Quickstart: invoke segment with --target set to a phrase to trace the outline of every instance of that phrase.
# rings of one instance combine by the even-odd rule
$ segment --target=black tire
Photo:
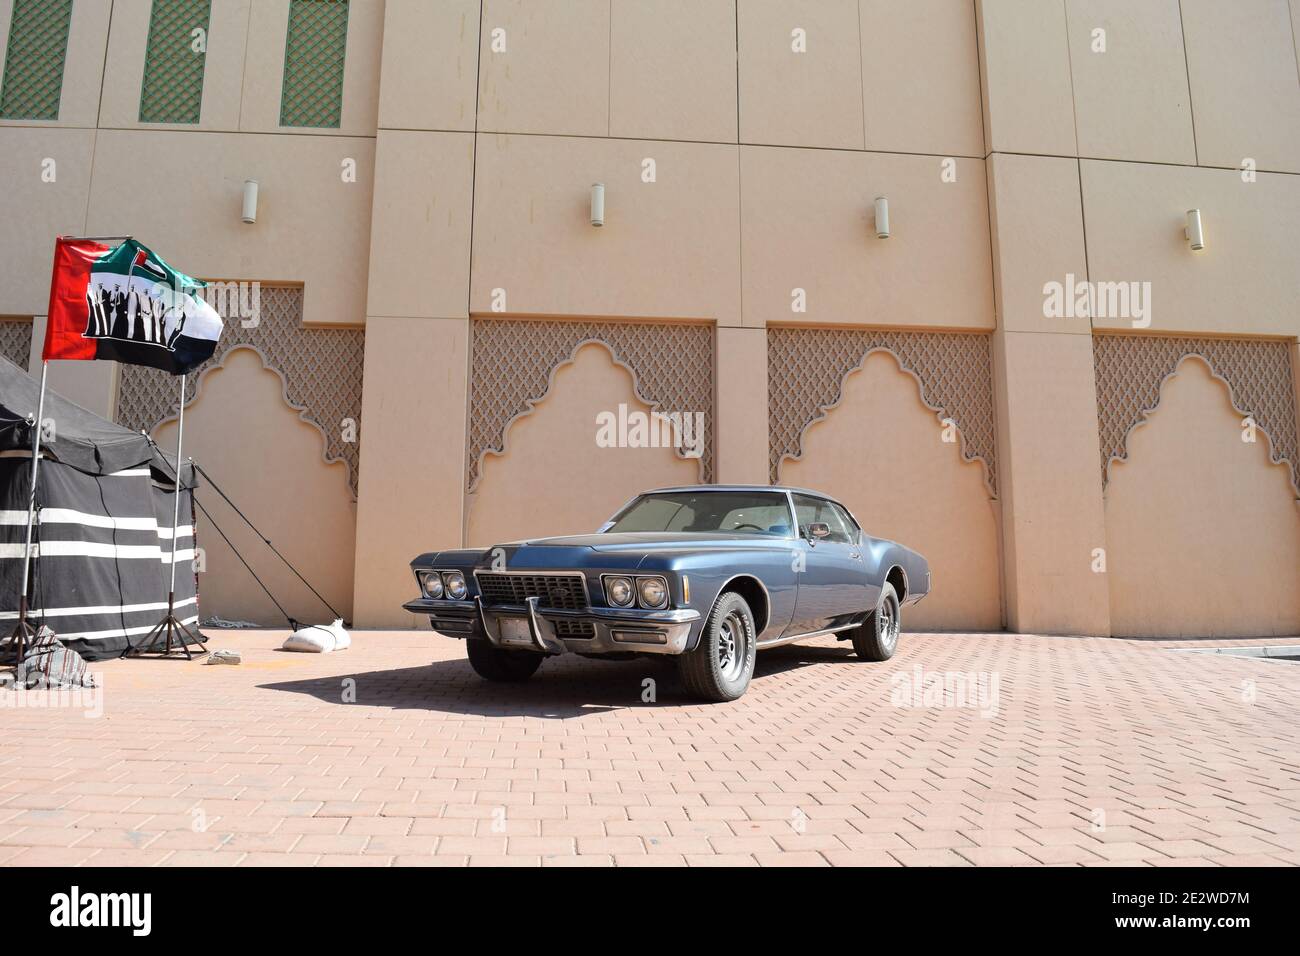
[[[474,671],[483,679],[495,682],[522,682],[531,677],[539,668],[544,655],[525,651],[504,651],[493,646],[488,640],[471,638],[466,641],[468,659]]]
[[[870,615],[866,622],[851,632],[853,647],[858,656],[864,660],[878,662],[890,659],[896,651],[901,627],[901,609],[897,593],[892,584],[886,582],[883,587],[878,606]]]
[[[757,636],[753,616],[747,603],[738,593],[726,592],[718,600],[705,624],[698,647],[677,657],[679,673],[688,692],[696,698],[714,702],[733,701],[744,694],[753,675],[757,646]]]

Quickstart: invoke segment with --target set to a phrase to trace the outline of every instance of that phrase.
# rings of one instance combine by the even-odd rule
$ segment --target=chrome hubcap
[[[734,680],[743,672],[746,662],[748,647],[748,634],[743,620],[738,613],[733,612],[726,617],[719,628],[718,641],[718,657],[719,669],[723,678],[729,681]]]
[[[892,650],[898,640],[900,628],[900,618],[897,606],[893,600],[888,599],[882,603],[877,615],[877,625],[880,642],[884,650]]]

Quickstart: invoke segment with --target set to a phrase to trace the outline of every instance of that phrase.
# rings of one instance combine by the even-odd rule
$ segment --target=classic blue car
[[[527,540],[488,548],[427,553],[411,562],[422,595],[403,607],[429,618],[435,631],[467,640],[468,659],[477,674],[491,681],[521,681],[533,675],[545,657],[570,652],[593,656],[676,655],[684,684],[693,695],[713,701],[735,700],[745,692],[753,673],[756,651],[830,633],[851,641],[859,657],[878,662],[892,657],[900,634],[900,607],[920,601],[931,589],[927,560],[908,548],[866,534],[845,506],[820,493],[796,488],[708,485],[661,489],[636,496],[594,534]]]

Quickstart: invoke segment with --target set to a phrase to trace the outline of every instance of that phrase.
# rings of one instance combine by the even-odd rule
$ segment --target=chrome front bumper
[[[570,652],[589,654],[616,653],[637,653],[680,654],[686,650],[692,626],[700,619],[700,611],[692,609],[644,610],[640,609],[590,608],[578,611],[542,608],[538,597],[528,598],[524,605],[494,605],[486,608],[477,596],[471,601],[417,599],[402,606],[410,612],[428,615],[434,629],[451,636],[468,637],[479,629],[493,645],[504,649],[559,654]],[[588,622],[595,632],[592,637],[558,636],[553,621]]]

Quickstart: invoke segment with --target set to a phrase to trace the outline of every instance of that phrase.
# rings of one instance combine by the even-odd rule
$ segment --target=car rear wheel
[[[739,594],[728,592],[720,597],[706,622],[697,648],[678,656],[678,666],[682,680],[691,695],[704,700],[719,702],[735,700],[745,693],[753,674],[757,649],[756,630],[753,617],[748,604]]]
[[[528,679],[536,672],[543,660],[543,655],[524,651],[504,651],[493,646],[488,640],[471,638],[466,641],[468,659],[474,671],[483,679],[495,682],[520,682]]]
[[[897,647],[901,626],[900,604],[897,593],[892,584],[885,582],[877,608],[871,613],[866,622],[852,632],[852,644],[858,656],[869,661],[885,661],[892,657]]]

